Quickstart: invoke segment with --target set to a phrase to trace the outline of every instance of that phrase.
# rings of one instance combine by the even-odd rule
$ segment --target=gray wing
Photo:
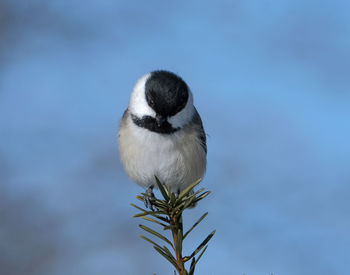
[[[120,122],[119,128],[120,127],[121,129],[121,127],[125,126],[127,117],[128,115],[128,107],[124,112],[124,113]],[[118,137],[120,137],[119,131],[118,133]]]
[[[126,118],[127,120],[128,111],[128,107],[124,112],[122,117],[121,124],[125,123]]]
[[[205,152],[207,153],[206,135],[205,132],[201,118],[198,112],[195,107],[195,113],[192,119],[192,123],[193,123],[198,126],[199,132],[199,137],[201,141],[201,144]]]

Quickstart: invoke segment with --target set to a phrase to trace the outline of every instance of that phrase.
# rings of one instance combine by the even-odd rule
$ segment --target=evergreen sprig
[[[196,249],[188,256],[182,256],[183,241],[202,220],[207,216],[208,212],[204,213],[184,234],[183,229],[183,224],[182,213],[187,209],[192,207],[198,202],[210,194],[210,191],[204,191],[204,187],[195,192],[192,190],[201,182],[199,180],[190,185],[178,195],[174,194],[169,187],[161,183],[157,177],[155,177],[156,183],[164,199],[158,199],[145,193],[141,193],[141,196],[137,196],[136,198],[142,201],[148,199],[152,201],[152,205],[155,207],[156,211],[150,211],[142,208],[134,204],[130,204],[142,212],[134,215],[133,217],[139,217],[143,219],[154,223],[163,227],[163,230],[171,230],[172,240],[170,240],[163,234],[156,231],[144,225],[139,225],[140,228],[161,240],[170,247],[170,249],[165,245],[159,244],[143,235],[140,235],[141,238],[152,244],[154,249],[173,265],[174,267],[179,275],[193,275],[198,262],[206,250],[208,246],[207,244],[216,232],[216,230],[212,231]],[[188,272],[185,268],[185,262],[192,260]],[[197,258],[196,255],[201,252]]]

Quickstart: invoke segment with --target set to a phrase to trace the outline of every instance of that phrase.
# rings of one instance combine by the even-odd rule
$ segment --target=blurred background
[[[214,227],[217,232],[197,269],[198,274],[280,275],[311,274],[349,274],[350,234],[349,203],[350,181],[350,49],[349,1],[262,0],[256,1],[141,1],[13,0],[0,0],[0,273],[4,275],[131,274],[172,274],[171,266],[139,237],[138,221],[130,217],[136,212],[129,204],[142,189],[128,179],[120,163],[117,145],[117,129],[134,84],[141,75],[156,69],[167,69],[179,74],[191,87],[208,135],[208,168],[202,186],[213,192],[209,197],[184,217],[188,225],[208,209],[210,215],[192,234],[184,250],[189,253]]]

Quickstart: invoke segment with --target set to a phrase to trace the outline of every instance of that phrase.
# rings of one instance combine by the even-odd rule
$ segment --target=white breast
[[[156,175],[161,181],[161,182],[171,186],[173,191],[182,190],[195,181],[202,177],[205,171],[206,165],[206,154],[198,137],[195,125],[187,126],[180,130],[172,134],[159,134],[137,126],[132,121],[129,115],[127,115],[121,125],[119,132],[119,148],[122,162],[127,172],[131,179],[141,186],[148,187],[155,184],[154,176]]]

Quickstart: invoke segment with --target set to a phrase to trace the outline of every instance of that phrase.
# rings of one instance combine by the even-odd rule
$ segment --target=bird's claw
[[[189,206],[189,208],[193,208],[198,204],[196,202],[192,202]],[[188,195],[189,196],[193,195],[194,194],[194,190],[191,190]],[[177,192],[177,198],[179,196],[181,192],[180,193],[180,189],[178,189]]]
[[[149,196],[144,196],[144,203],[146,207],[147,208],[152,209],[150,210],[154,211],[154,206],[153,208],[154,203],[154,199],[153,199],[155,196],[153,192],[153,190],[154,186],[152,185],[146,190],[146,194]]]

